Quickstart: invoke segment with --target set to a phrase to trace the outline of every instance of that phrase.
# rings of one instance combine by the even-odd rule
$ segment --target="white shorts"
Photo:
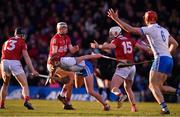
[[[18,60],[9,60],[5,59],[1,61],[1,65],[2,69],[5,73],[12,74],[14,76],[18,75],[22,73],[25,73],[23,69],[20,61]]]
[[[76,60],[75,57],[61,57],[60,60],[61,65],[66,67],[70,67],[76,64]],[[50,66],[51,68],[50,64],[47,64],[47,67],[48,71],[51,71],[50,68],[51,70]]]
[[[132,80],[133,82],[136,71],[136,68],[134,64],[133,66],[129,67],[120,68],[116,68],[116,70],[114,74],[115,74],[123,78],[128,80]]]
[[[69,66],[68,67],[72,66],[76,64],[76,60],[75,57],[63,57],[60,59],[60,63],[65,66]]]
[[[79,69],[82,69],[81,67],[85,67],[86,65],[85,65],[85,61],[84,60],[77,64],[76,58],[75,57],[62,57],[60,58],[60,63],[61,63],[63,69],[63,67],[70,68],[71,69],[71,68],[73,69],[72,67],[74,66],[80,67]],[[49,64],[47,64],[47,69],[48,69],[48,71],[50,71],[50,68],[51,66]],[[72,71],[74,71],[72,70]],[[78,69],[78,68],[77,68]]]

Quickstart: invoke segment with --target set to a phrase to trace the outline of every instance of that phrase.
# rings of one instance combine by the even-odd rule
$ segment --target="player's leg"
[[[64,84],[62,89],[59,95],[58,94],[58,98],[64,105],[64,109],[71,110],[75,109],[71,107],[73,106],[70,104],[71,93],[72,95],[73,82],[75,74],[72,72],[62,70],[64,69],[58,68],[57,69],[55,72],[55,76],[58,76],[60,78],[69,78],[70,80],[68,84]]]
[[[177,89],[173,87],[162,84],[160,87],[160,88],[163,94],[164,93],[170,93],[178,95],[180,95],[180,89]],[[165,79],[164,83],[166,81]]]
[[[10,81],[10,76],[11,78],[10,74],[6,74],[5,72],[2,72],[3,84],[1,88],[0,95],[0,108],[3,109],[5,108],[5,100],[8,90],[9,83]]]
[[[84,79],[86,89],[87,93],[94,97],[104,106],[104,110],[107,111],[109,110],[109,105],[105,102],[103,100],[100,94],[94,91],[94,78],[93,74],[86,76]]]
[[[62,77],[67,77],[67,74],[64,74],[64,70],[63,70],[59,67],[53,68],[55,67],[51,64],[47,64],[47,68],[49,72],[50,76],[54,76],[59,77],[60,80]],[[60,93],[57,98],[59,99],[57,100],[60,100],[65,106],[67,103],[67,102],[65,98],[65,97],[67,90],[68,89],[64,88],[66,86],[63,86],[63,87]],[[51,85],[52,84],[56,83],[56,81],[55,80],[51,78],[49,81]]]
[[[119,88],[122,84],[124,81],[125,80],[121,77],[115,74],[114,75],[111,82],[111,92],[118,96],[120,96],[122,94],[120,90],[119,89]]]
[[[131,110],[132,112],[136,112],[137,111],[135,98],[134,94],[132,90],[133,81],[131,80],[125,80],[124,85],[124,87],[128,96],[129,101],[131,105]]]
[[[161,105],[162,111],[169,112],[169,109],[168,109],[164,99],[163,95],[161,91],[161,87],[166,79],[168,77],[166,76],[165,75],[165,74],[157,72],[158,71],[150,71],[149,82],[149,87],[151,91],[153,94],[153,95],[158,103]]]
[[[132,90],[132,87],[135,75],[136,71],[136,67],[134,66],[130,67],[129,66],[130,72],[128,77],[124,82],[124,87],[128,96],[129,101],[131,105],[131,112],[136,112],[137,110],[136,106],[136,102],[134,94]]]
[[[96,98],[103,106],[105,111],[109,111],[110,107],[106,102],[104,102],[100,94],[94,91],[94,69],[92,63],[88,61],[85,61],[85,66],[82,72],[82,76],[84,77],[84,81],[87,93]]]
[[[172,74],[171,73],[173,66],[173,62],[172,58],[165,56],[161,56],[163,57],[158,57],[153,63],[150,73],[149,84],[150,82],[149,87],[157,101],[159,103],[161,107],[161,114],[168,114],[170,113],[168,108],[165,102],[162,92],[168,91],[171,92],[175,92],[179,91],[171,87],[163,86],[163,85],[167,78],[168,74]]]
[[[71,102],[70,98],[71,99],[73,85],[75,74],[76,73],[70,72],[68,75],[68,76],[70,79],[69,83],[64,85],[63,89],[64,87],[66,91],[67,90],[66,94],[65,95],[67,102],[68,107],[66,108],[69,109],[67,108],[71,106],[72,107]],[[73,108],[70,109],[75,109]]]
[[[125,80],[121,77],[115,74],[114,75],[111,82],[111,92],[120,98],[118,100],[117,108],[120,108],[122,106],[122,102],[126,100],[125,99],[128,97],[122,93],[119,88],[122,84],[124,81]]]
[[[13,60],[8,62],[10,62],[10,69],[14,77],[16,78],[20,85],[22,89],[22,93],[24,100],[24,105],[26,108],[31,110],[34,109],[30,103],[29,102],[30,97],[29,96],[29,89],[27,81],[27,78],[20,62],[21,61]]]
[[[120,108],[122,106],[122,102],[128,97],[122,93],[119,88],[127,77],[128,77],[129,73],[129,70],[126,68],[117,68],[113,76],[111,83],[111,92],[117,96],[119,97],[118,104],[117,108]]]
[[[29,103],[30,98],[29,95],[29,89],[26,76],[25,73],[21,73],[16,75],[15,76],[20,85],[22,89],[22,93],[24,100],[24,105],[27,109],[32,110],[34,109],[31,104],[32,103]]]
[[[17,80],[22,88],[22,94],[24,98],[27,97],[29,97],[29,90],[26,76],[24,73],[20,73],[22,74],[19,74],[15,76]],[[27,98],[27,100],[28,100],[28,99]]]
[[[11,71],[10,71],[8,62],[4,60],[2,60],[1,63],[1,73],[3,80],[3,84],[1,88],[0,95],[0,108],[3,108],[1,109],[5,108],[5,100],[8,90],[8,88],[11,76]]]
[[[52,76],[57,76],[61,79],[64,78],[68,78],[70,79],[69,83],[65,84],[64,85],[60,93],[57,98],[64,104],[64,109],[71,110],[73,110],[74,109],[70,103],[71,96],[72,92],[73,84],[74,76],[75,76],[74,72],[67,71],[61,68],[62,66],[71,67],[76,64],[76,61],[74,57],[62,57],[59,62],[60,66],[58,64],[59,68],[58,66],[54,71],[54,75]],[[51,71],[50,66],[48,63],[47,67],[49,71]],[[51,59],[51,61],[53,64],[53,59]],[[52,66],[54,65],[50,65]]]

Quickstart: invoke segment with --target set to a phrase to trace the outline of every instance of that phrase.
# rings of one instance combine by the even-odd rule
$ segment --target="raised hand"
[[[112,8],[108,10],[107,15],[109,17],[114,20],[116,20],[118,17],[118,10],[114,11]]]

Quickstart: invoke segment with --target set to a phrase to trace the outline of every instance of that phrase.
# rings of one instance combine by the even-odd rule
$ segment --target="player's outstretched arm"
[[[106,43],[106,42],[101,45],[102,44],[98,44],[94,39],[94,43],[91,43],[91,48],[98,48],[104,50],[109,49],[113,49],[117,47],[112,43]]]
[[[135,46],[138,47],[138,48],[143,50],[151,54],[152,54],[152,51],[150,47],[149,46],[137,43],[136,44]]]
[[[109,14],[107,16],[109,17],[113,20],[123,29],[127,32],[129,33],[140,34],[138,35],[143,35],[143,33],[142,33],[140,28],[134,27],[133,27],[130,25],[121,20],[118,16],[118,11],[114,11],[111,7],[111,9],[109,9],[107,13]]]
[[[169,50],[172,55],[178,46],[179,45],[177,41],[170,35],[169,38],[169,46],[170,44],[169,49]]]
[[[28,66],[28,67],[30,70],[32,74],[33,75],[38,76],[39,74],[34,68],[32,64],[31,60],[27,51],[28,50],[23,50],[22,53],[23,56],[25,61]]]

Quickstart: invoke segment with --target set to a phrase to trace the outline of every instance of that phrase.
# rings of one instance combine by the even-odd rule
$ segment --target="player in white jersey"
[[[149,76],[149,87],[155,98],[160,105],[161,107],[161,114],[170,114],[169,109],[168,109],[163,96],[162,92],[168,92],[175,93],[179,95],[180,95],[180,89],[176,89],[172,87],[168,86],[165,86],[164,83],[166,80],[168,76],[169,73],[170,75],[173,67],[173,60],[171,54],[175,51],[178,46],[178,44],[176,40],[172,37],[166,29],[162,27],[157,24],[157,16],[156,12],[152,11],[149,11],[145,13],[144,18],[145,23],[147,26],[139,28],[137,27],[133,27],[130,25],[121,20],[118,16],[118,11],[114,11],[113,9],[109,9],[108,12],[108,17],[109,17],[114,20],[117,24],[127,32],[142,35],[146,35],[147,38],[149,42],[154,55],[154,59],[155,59],[152,65]]]

